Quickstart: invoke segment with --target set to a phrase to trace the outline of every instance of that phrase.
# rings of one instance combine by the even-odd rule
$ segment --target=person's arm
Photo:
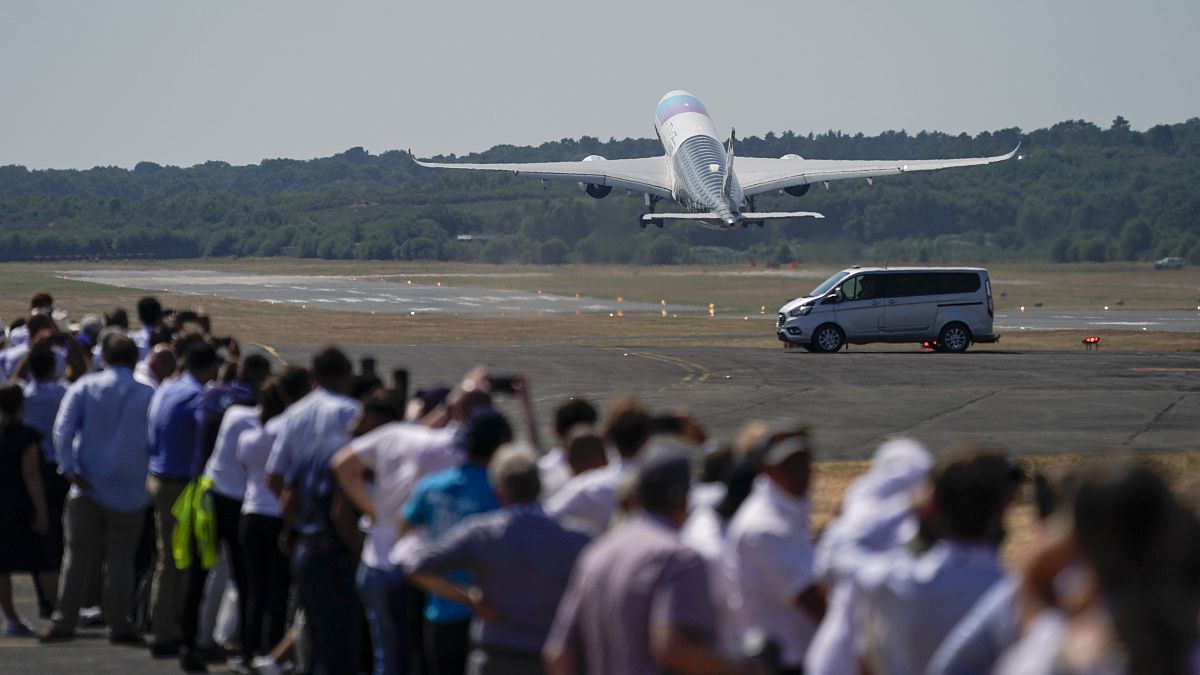
[[[462,569],[474,574],[474,564],[486,560],[487,556],[483,546],[483,531],[473,525],[474,519],[470,519],[452,528],[441,540],[422,549],[421,554],[406,570],[411,581],[428,592],[438,596],[470,607],[474,613],[487,623],[500,618],[495,609],[486,603],[482,589],[473,586],[456,584],[446,576],[451,570]]]
[[[340,485],[342,493],[353,506],[366,515],[375,523],[377,516],[368,491],[364,477],[368,467],[361,461],[352,445],[347,445],[335,454],[331,461],[330,465]]]
[[[74,441],[82,425],[84,399],[82,385],[73,385],[64,395],[56,417],[52,433],[56,459],[58,463],[60,472],[67,480],[85,490],[91,487],[81,473]]]
[[[498,611],[486,603],[482,590],[477,587],[458,585],[446,578],[435,574],[427,573],[411,573],[408,577],[412,583],[429,593],[448,600],[470,607],[475,615],[485,622],[495,622],[499,617]]]
[[[36,533],[43,534],[49,530],[49,520],[47,504],[38,464],[40,451],[37,444],[31,444],[25,449],[21,459],[21,469],[24,482],[28,493],[32,499],[35,509],[35,519],[33,525],[33,529]]]
[[[539,457],[545,453],[541,440],[531,399],[528,378],[521,376],[515,379],[514,394],[522,410],[526,425],[526,430],[530,444],[531,444]]]
[[[794,599],[794,604],[810,618],[815,625],[819,625],[823,619],[827,608],[827,601],[825,591],[820,585],[812,584],[805,589]]]

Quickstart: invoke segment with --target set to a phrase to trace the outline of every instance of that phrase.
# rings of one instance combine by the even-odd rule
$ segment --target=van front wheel
[[[971,335],[969,329],[964,324],[957,322],[952,322],[943,327],[939,335],[938,344],[942,351],[957,353],[965,352],[971,344]]]
[[[833,324],[825,324],[815,329],[811,342],[811,347],[812,351],[827,353],[835,352],[841,349],[845,343],[845,338],[844,334],[840,328]]]

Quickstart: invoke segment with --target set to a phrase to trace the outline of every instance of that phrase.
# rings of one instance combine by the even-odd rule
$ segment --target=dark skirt
[[[45,537],[34,532],[32,528],[33,516],[32,510],[11,504],[0,504],[0,573],[53,571],[58,567],[50,558],[48,554],[49,545]]]

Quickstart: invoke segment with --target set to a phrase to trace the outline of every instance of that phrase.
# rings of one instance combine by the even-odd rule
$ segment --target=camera
[[[513,394],[520,387],[523,382],[524,377],[517,375],[510,375],[504,376],[492,375],[487,378],[489,388],[492,392],[499,393]]]

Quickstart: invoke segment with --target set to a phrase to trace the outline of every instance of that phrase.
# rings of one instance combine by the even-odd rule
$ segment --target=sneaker
[[[208,670],[204,660],[197,650],[185,647],[179,651],[179,660],[181,669],[185,672],[192,673],[206,673]]]
[[[80,609],[78,623],[79,627],[90,627],[101,626],[106,623],[102,609],[98,607],[90,607]]]
[[[165,658],[178,656],[180,648],[180,643],[176,641],[171,642],[151,642],[148,647],[152,657],[157,658]]]
[[[252,661],[251,666],[256,675],[283,675],[283,669],[271,657],[257,657]]]
[[[5,620],[4,627],[4,635],[8,637],[32,637],[36,635],[35,631],[31,625],[22,619],[17,619],[13,620]]]
[[[225,663],[227,669],[236,675],[253,675],[254,672],[249,662],[245,657],[239,655],[229,657]]]

